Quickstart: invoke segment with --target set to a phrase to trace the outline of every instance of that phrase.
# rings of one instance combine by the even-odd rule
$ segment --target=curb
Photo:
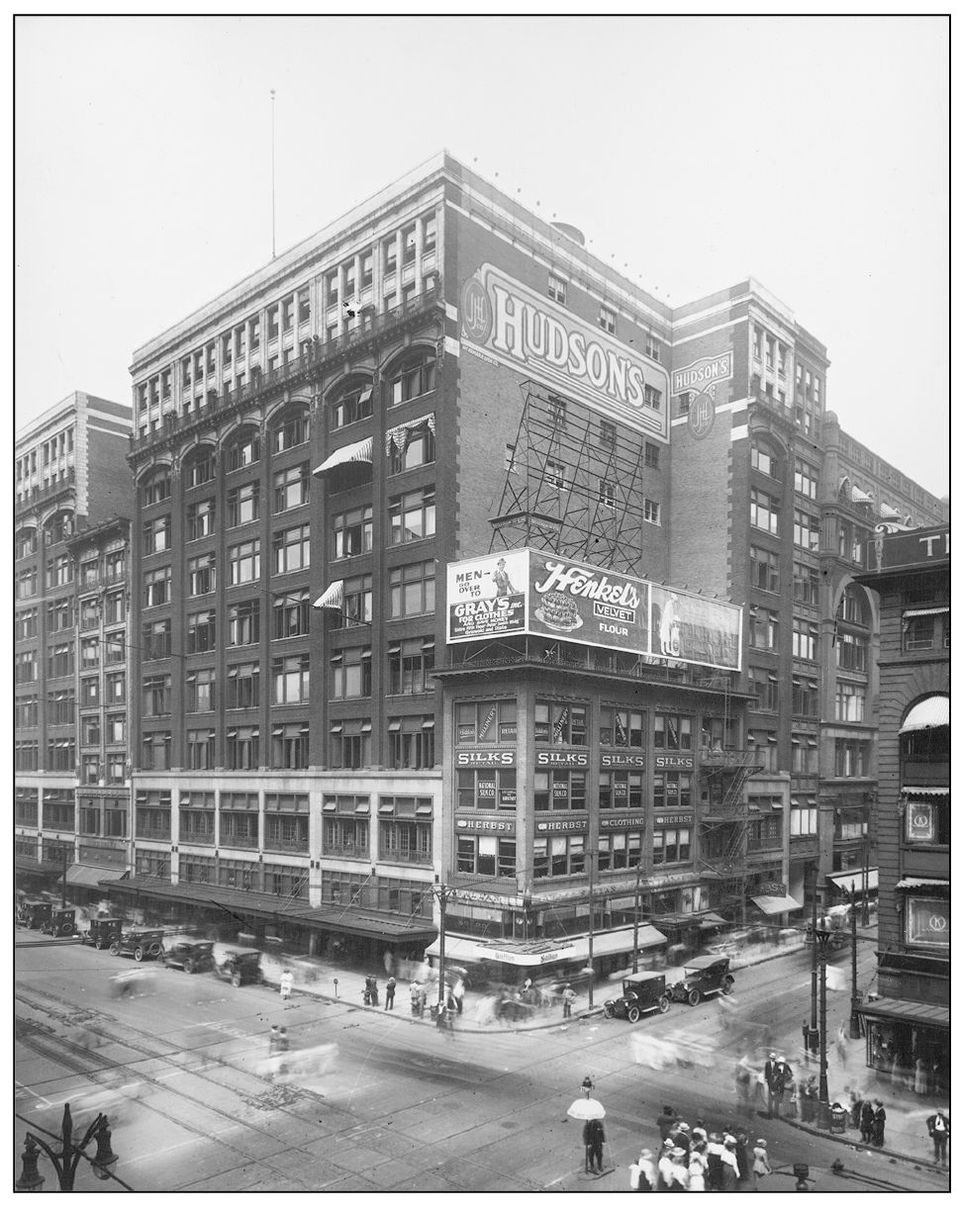
[[[836,1134],[796,1120],[782,1119],[779,1121],[805,1133],[834,1141],[838,1144],[844,1144],[852,1148],[858,1153],[869,1153],[884,1157],[892,1162],[905,1162],[935,1173],[946,1173],[933,1162],[890,1149],[876,1146],[868,1147],[861,1142],[849,1139],[844,1135]]]

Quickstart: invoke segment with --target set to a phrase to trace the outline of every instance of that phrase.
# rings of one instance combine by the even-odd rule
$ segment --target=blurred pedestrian
[[[949,1118],[945,1116],[942,1110],[938,1110],[935,1114],[928,1118],[926,1122],[929,1134],[933,1142],[935,1164],[946,1163],[947,1159],[946,1155],[950,1129],[950,1123]]]
[[[685,1160],[685,1154],[681,1148],[675,1147],[671,1152],[670,1158],[672,1167],[671,1174],[671,1184],[669,1190],[673,1192],[686,1192],[689,1188],[689,1175]]]
[[[465,985],[462,977],[459,977],[453,987],[453,997],[455,1004],[457,1014],[462,1016],[463,1008],[463,1002],[465,991]]]
[[[886,1114],[884,1106],[881,1100],[877,1099],[873,1115],[872,1138],[872,1143],[878,1147],[883,1147],[884,1143]]]
[[[676,1114],[671,1105],[663,1105],[663,1112],[656,1118],[656,1122],[660,1131],[661,1141],[664,1141],[670,1135],[673,1125],[676,1121]]]
[[[709,1191],[722,1191],[722,1184],[723,1164],[722,1159],[723,1147],[720,1135],[716,1133],[711,1133],[707,1145],[707,1186]]]
[[[805,1061],[810,1059],[810,1048],[809,1044],[810,1028],[807,1020],[803,1020],[802,1029],[804,1056]]]
[[[743,1131],[737,1133],[736,1142],[734,1149],[737,1163],[738,1175],[738,1181],[737,1186],[739,1190],[749,1189],[749,1185],[752,1181],[751,1170],[751,1160],[749,1154],[747,1136]]]
[[[837,1029],[837,1054],[842,1068],[846,1069],[847,1051],[847,1036],[842,1022]]]
[[[914,1093],[925,1096],[929,1093],[929,1067],[925,1058],[921,1056],[917,1058],[915,1066]]]
[[[393,1010],[396,987],[396,979],[392,974],[388,976],[385,987],[385,1009],[389,1010]]]
[[[851,1124],[854,1130],[858,1131],[860,1127],[860,1120],[863,1103],[862,1097],[856,1090],[850,1090],[850,1110]]]
[[[697,1150],[692,1150],[690,1156],[688,1164],[688,1190],[692,1192],[705,1192],[706,1163],[704,1154]]]
[[[274,1055],[279,1049],[279,1030],[277,1025],[271,1025],[268,1046],[268,1055]]]
[[[721,1180],[719,1190],[728,1193],[736,1190],[739,1176],[739,1170],[735,1151],[736,1145],[736,1138],[728,1134],[724,1137],[720,1156],[721,1170]]]
[[[603,1147],[605,1136],[602,1120],[592,1119],[585,1123],[583,1131],[583,1140],[586,1150],[586,1170],[598,1174],[602,1172],[603,1164]]]
[[[871,1143],[874,1117],[874,1110],[870,1100],[868,1099],[864,1101],[861,1110],[860,1121],[861,1139],[863,1143]]]
[[[753,1149],[753,1162],[754,1188],[756,1189],[758,1180],[763,1177],[771,1173],[771,1169],[766,1150],[766,1140],[762,1138],[758,1138]]]
[[[774,1108],[774,1091],[776,1083],[775,1076],[776,1066],[777,1062],[775,1053],[770,1052],[764,1066],[764,1080],[767,1092],[767,1113],[768,1117],[772,1117]]]
[[[292,993],[293,983],[293,976],[289,969],[284,969],[280,978],[280,987],[279,985],[281,999],[285,1001],[289,999]]]
[[[646,1193],[655,1191],[657,1186],[657,1170],[652,1157],[652,1152],[648,1149],[642,1149],[637,1162],[630,1167],[631,1175],[631,1189]]]
[[[672,1189],[673,1166],[672,1157],[673,1142],[668,1137],[663,1143],[660,1156],[657,1164],[658,1176],[657,1191],[666,1192]]]
[[[576,994],[571,985],[567,983],[562,993],[563,1009],[563,1018],[570,1018],[572,1015],[572,1006],[576,998]]]

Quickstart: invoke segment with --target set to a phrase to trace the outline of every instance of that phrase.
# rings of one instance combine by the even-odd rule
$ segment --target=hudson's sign
[[[728,352],[717,356],[702,358],[681,368],[675,369],[672,375],[672,393],[676,395],[689,392],[699,392],[711,384],[732,378],[732,353]]]
[[[487,262],[464,284],[461,295],[461,343],[480,357],[515,367],[525,374],[551,383],[565,393],[582,400],[619,421],[668,441],[669,435],[667,412],[669,384],[663,367],[602,332],[581,326],[573,315]],[[645,388],[652,387],[658,395],[649,397]]]

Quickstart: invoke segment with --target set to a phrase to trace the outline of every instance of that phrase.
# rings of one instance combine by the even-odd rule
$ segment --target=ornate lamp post
[[[111,1147],[111,1134],[107,1117],[99,1114],[87,1129],[79,1144],[74,1143],[72,1118],[68,1102],[64,1107],[59,1151],[31,1133],[26,1134],[24,1151],[22,1155],[23,1168],[20,1178],[14,1183],[17,1192],[40,1192],[45,1182],[37,1167],[38,1157],[42,1151],[52,1163],[57,1173],[60,1191],[72,1192],[79,1161],[84,1156],[90,1163],[96,1176],[103,1181],[114,1177],[107,1168],[118,1160]],[[97,1143],[97,1155],[93,1158],[88,1158],[84,1151],[93,1138]]]
[[[819,1061],[818,1128],[830,1129],[830,1113],[827,1072],[826,997],[826,970],[827,948],[832,932],[828,929],[819,928],[814,931],[816,941],[819,972],[819,1034],[820,1038]]]

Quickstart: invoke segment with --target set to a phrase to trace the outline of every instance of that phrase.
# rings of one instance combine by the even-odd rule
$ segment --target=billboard
[[[461,293],[461,346],[484,360],[511,367],[597,409],[608,416],[667,443],[670,438],[668,419],[669,381],[664,367],[607,333],[589,325],[558,304],[486,262],[464,283]]]
[[[617,650],[638,656],[739,671],[742,609],[720,599],[713,599],[525,547],[452,563],[447,566],[447,643],[526,634]]]

